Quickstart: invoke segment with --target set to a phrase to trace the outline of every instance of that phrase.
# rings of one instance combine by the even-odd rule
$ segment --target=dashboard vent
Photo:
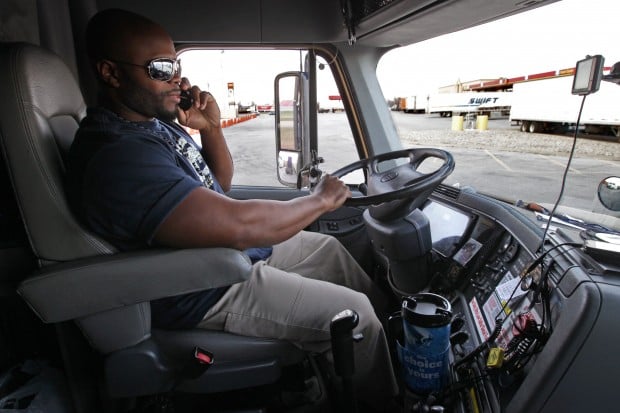
[[[457,200],[460,194],[460,189],[455,187],[446,185],[445,184],[441,184],[434,190],[434,194],[435,193],[454,200]]]

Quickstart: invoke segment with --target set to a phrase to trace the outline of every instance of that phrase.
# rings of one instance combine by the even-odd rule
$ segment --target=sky
[[[573,67],[577,61],[588,55],[602,54],[607,67],[620,60],[620,20],[617,15],[617,0],[563,0],[555,3],[497,21],[390,51],[379,63],[377,74],[386,99],[414,95],[423,96],[436,93],[439,87],[478,79],[507,78]],[[276,52],[258,51],[248,60],[247,52],[224,51],[211,51],[208,58],[182,54],[184,76],[188,76],[192,82],[212,91],[220,103],[227,96],[226,83],[235,82],[235,100],[253,100],[257,103],[270,103],[273,99],[273,79],[278,72],[299,70],[299,52],[293,51],[284,54]],[[336,94],[335,85],[326,82],[318,95]],[[270,72],[264,73],[255,70],[266,62]]]
[[[299,51],[240,50],[197,50],[180,54],[183,70],[183,76],[188,77],[192,84],[198,85],[204,90],[209,90],[216,98],[221,107],[228,99],[227,84],[232,81],[234,88],[234,98],[235,102],[244,101],[253,101],[257,104],[273,103],[274,87],[274,79],[277,74],[288,71],[299,71]]]
[[[588,55],[602,54],[605,59],[605,66],[610,66],[620,59],[620,23],[617,12],[619,0],[563,0],[558,2],[487,24],[401,48],[390,52],[384,56],[379,65],[377,73],[386,98],[398,96],[423,95],[436,92],[438,87],[479,79],[507,78],[573,67],[577,61]]]

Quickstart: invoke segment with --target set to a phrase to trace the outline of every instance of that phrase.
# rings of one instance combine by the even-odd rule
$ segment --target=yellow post
[[[483,131],[483,130],[487,130],[488,126],[488,115],[478,115],[476,119],[476,129]]]
[[[452,119],[452,130],[455,131],[462,131],[463,129],[463,116],[453,116]]]

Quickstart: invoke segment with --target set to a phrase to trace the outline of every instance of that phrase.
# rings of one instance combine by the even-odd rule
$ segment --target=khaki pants
[[[351,309],[359,313],[359,324],[353,333],[363,333],[364,339],[354,345],[356,362],[355,385],[360,398],[373,406],[398,392],[386,338],[381,324],[374,311],[371,300],[378,310],[384,304],[382,295],[370,279],[339,241],[330,236],[309,232],[302,232],[275,247],[272,255],[268,260],[255,263],[249,281],[233,285],[217,303],[207,313],[198,327],[221,330],[242,335],[273,338],[291,341],[304,350],[326,354],[331,362],[330,320],[342,310]]]

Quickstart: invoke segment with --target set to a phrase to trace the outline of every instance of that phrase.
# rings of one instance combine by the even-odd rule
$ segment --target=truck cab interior
[[[334,174],[340,177],[362,169],[366,182],[351,187],[354,197],[340,209],[324,216],[307,229],[335,235],[394,300],[395,318],[385,320],[397,371],[402,371],[397,349],[404,339],[399,309],[403,298],[429,292],[446,298],[452,308],[448,383],[431,397],[411,391],[401,380],[402,411],[507,412],[610,411],[617,403],[614,381],[620,357],[613,349],[620,337],[615,318],[620,306],[620,254],[589,238],[594,229],[558,224],[551,230],[540,225],[535,212],[483,193],[443,183],[456,167],[451,152],[437,148],[403,148],[375,72],[380,58],[390,50],[530,10],[554,1],[415,0],[371,1],[343,0],[238,0],[223,2],[188,0],[173,3],[156,0],[8,0],[0,5],[0,137],[2,157],[0,172],[0,256],[2,325],[0,329],[0,411],[25,410],[46,402],[45,412],[276,411],[344,411],[348,394],[323,365],[320,355],[306,354],[288,342],[200,330],[165,331],[151,328],[149,300],[235,283],[247,279],[251,266],[244,253],[229,249],[155,249],[122,253],[84,227],[70,212],[64,186],[64,157],[87,107],[96,103],[97,85],[86,57],[84,33],[89,18],[101,9],[121,8],[140,13],[167,28],[179,50],[219,48],[258,50],[283,49],[305,50],[302,72],[287,75],[299,85],[306,103],[295,111],[297,147],[287,147],[279,127],[273,130],[279,155],[295,153],[294,180],[280,175],[281,186],[235,185],[228,195],[235,198],[290,199],[307,194],[320,165],[316,103],[316,58],[324,59],[335,76],[359,161],[339,165]],[[284,106],[275,89],[275,123],[282,126]],[[603,196],[618,199],[618,187],[610,179]],[[620,229],[616,217],[604,222],[612,235]],[[435,162],[431,172],[421,169],[429,158]],[[501,347],[505,363],[493,358]]]

